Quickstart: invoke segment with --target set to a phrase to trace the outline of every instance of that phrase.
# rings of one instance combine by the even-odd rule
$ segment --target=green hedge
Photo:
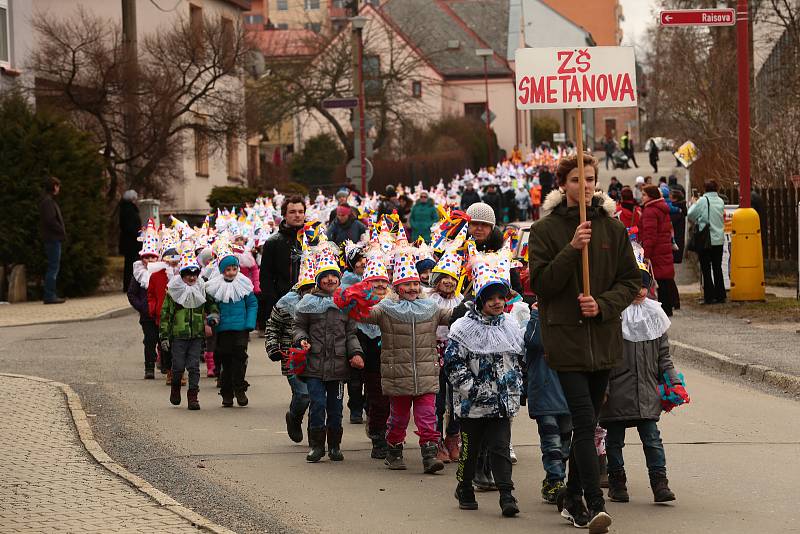
[[[251,188],[235,186],[217,186],[212,188],[207,200],[211,209],[216,210],[219,208],[237,208],[242,207],[247,203],[252,204],[258,196],[257,190]]]
[[[0,96],[0,208],[0,260],[4,265],[25,264],[29,280],[40,281],[31,292],[31,298],[39,298],[46,261],[39,229],[39,203],[44,192],[44,180],[50,175],[58,177],[62,183],[61,193],[57,197],[65,223],[67,238],[62,248],[61,266],[58,278],[58,291],[67,296],[89,295],[94,292],[105,272],[107,251],[106,239],[109,221],[104,194],[107,188],[98,149],[84,133],[51,115],[34,112],[28,102],[18,94],[8,93]]]

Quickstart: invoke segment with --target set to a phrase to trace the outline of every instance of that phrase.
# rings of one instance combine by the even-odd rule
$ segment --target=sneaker
[[[557,504],[557,499],[560,492],[565,490],[565,483],[561,480],[552,481],[545,479],[542,483],[541,493],[543,501],[549,504]]]
[[[450,460],[450,455],[443,442],[440,441],[437,448],[436,459],[444,463],[450,463],[451,459]]]
[[[590,518],[581,496],[574,496],[566,488],[558,494],[557,505],[561,516],[577,528],[587,528]]]
[[[509,444],[509,453],[510,459],[512,464],[517,464],[518,460],[514,450],[513,445]]]
[[[605,534],[609,532],[609,527],[612,522],[610,515],[605,510],[602,509],[598,510],[589,510],[588,515],[589,520],[587,524],[590,534]]]
[[[475,498],[474,490],[471,483],[459,482],[455,491],[455,497],[459,504],[459,508],[463,510],[478,510],[478,504]]]
[[[519,513],[519,509],[517,501],[510,492],[502,492],[500,496],[499,502],[501,509],[503,517],[513,517]]]
[[[245,392],[245,388],[240,388],[234,391],[234,395],[235,393],[236,400],[239,406],[244,407],[248,405],[248,399]]]
[[[234,403],[233,397],[234,399],[234,397],[232,392],[222,392],[218,393],[222,396],[222,406],[225,407],[232,407]]]
[[[391,470],[404,470],[407,468],[403,457],[403,443],[396,445],[389,444],[387,450],[387,455],[384,461],[385,465]]]
[[[355,412],[351,411],[349,420],[350,424],[363,424],[364,420],[361,412]]]
[[[153,380],[155,377],[154,369],[150,368],[149,368],[145,370],[144,379],[149,380]]]

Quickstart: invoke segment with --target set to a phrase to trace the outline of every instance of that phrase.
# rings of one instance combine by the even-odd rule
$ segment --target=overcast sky
[[[639,44],[636,42],[641,39],[647,26],[651,25],[654,19],[652,11],[655,5],[655,0],[620,0],[625,20],[622,24],[623,36],[623,45]]]

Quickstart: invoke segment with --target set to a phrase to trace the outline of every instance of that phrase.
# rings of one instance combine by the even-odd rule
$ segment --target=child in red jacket
[[[170,240],[166,243],[162,242],[161,261],[149,263],[147,267],[150,274],[147,292],[147,300],[150,317],[153,317],[156,322],[156,326],[160,326],[161,312],[169,280],[174,276],[180,257],[174,245],[170,244]],[[172,374],[171,368],[172,364],[170,352],[163,350],[159,346],[160,368],[162,374],[166,374],[166,384],[171,386]]]

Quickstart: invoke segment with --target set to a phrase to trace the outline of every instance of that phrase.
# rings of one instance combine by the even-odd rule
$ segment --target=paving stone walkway
[[[109,316],[109,314],[125,313],[131,309],[126,296],[122,292],[83,298],[68,299],[65,303],[46,305],[38,301],[13,304],[0,304],[0,327],[19,326],[48,323],[89,320]]]
[[[89,455],[79,438],[62,390],[53,384],[26,379],[0,376],[0,457],[3,461],[0,477],[0,533],[43,533],[60,532],[83,533],[197,533],[198,529],[187,520],[159,504],[100,465]]]

